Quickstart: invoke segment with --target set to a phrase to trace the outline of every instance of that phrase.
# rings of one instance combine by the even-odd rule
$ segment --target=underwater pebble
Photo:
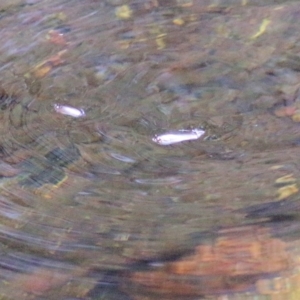
[[[296,110],[294,115],[292,115],[292,120],[295,122],[299,123],[300,121],[300,110]]]

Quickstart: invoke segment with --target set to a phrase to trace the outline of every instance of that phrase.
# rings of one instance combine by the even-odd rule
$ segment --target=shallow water
[[[0,185],[1,299],[167,299],[296,299],[299,292],[299,163],[300,119],[298,34],[300,7],[298,1],[213,1],[171,0],[167,1],[77,0],[17,0],[0,2],[1,53],[0,128]],[[193,132],[202,132],[196,138]]]

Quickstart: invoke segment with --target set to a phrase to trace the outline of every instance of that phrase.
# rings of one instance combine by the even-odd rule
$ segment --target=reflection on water
[[[18,0],[0,2],[1,37],[0,142],[0,185],[1,299],[200,299],[298,299],[299,289],[299,149],[300,131],[298,28],[300,10],[298,1],[241,1],[171,0],[167,1],[77,0]]]

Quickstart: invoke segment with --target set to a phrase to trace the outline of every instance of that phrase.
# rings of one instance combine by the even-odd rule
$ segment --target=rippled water
[[[299,292],[299,164],[300,118],[299,89],[299,21],[300,7],[298,1],[241,1],[171,0],[167,1],[77,0],[17,0],[0,2],[1,45],[0,128],[0,231],[1,253],[0,291],[2,299],[197,299],[298,299]]]

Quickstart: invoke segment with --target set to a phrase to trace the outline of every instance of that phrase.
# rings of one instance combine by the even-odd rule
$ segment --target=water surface
[[[1,299],[158,299],[273,299],[297,299],[299,276],[299,144],[300,138],[299,69],[299,22],[300,6],[298,1],[223,1],[171,0],[167,1],[77,0],[15,0],[0,3],[1,52],[0,129],[0,185]],[[163,146],[154,137],[166,134],[182,134],[203,129],[204,135],[196,139]]]

